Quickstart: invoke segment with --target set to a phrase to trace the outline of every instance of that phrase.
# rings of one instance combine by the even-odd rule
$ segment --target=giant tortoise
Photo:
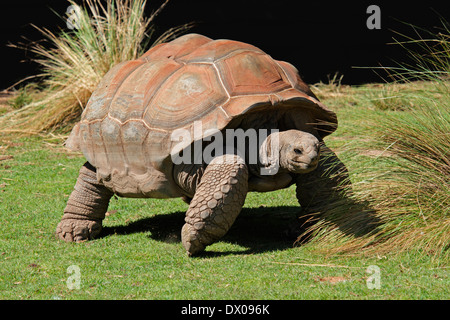
[[[189,204],[181,234],[183,245],[189,255],[194,255],[225,235],[240,212],[249,191],[266,192],[297,185],[297,197],[302,208],[314,211],[328,199],[329,191],[340,183],[332,178],[324,182],[322,178],[332,163],[339,160],[324,143],[323,138],[337,128],[337,116],[318,100],[301,78],[296,68],[289,63],[275,60],[257,47],[242,42],[227,40],[214,40],[198,34],[187,34],[167,43],[157,45],[136,60],[123,62],[115,66],[107,73],[93,93],[81,117],[81,121],[75,125],[66,143],[66,148],[82,152],[87,160],[82,168],[61,220],[56,229],[57,236],[67,241],[83,241],[98,236],[111,197],[162,198],[183,197]],[[244,147],[236,148],[238,133],[244,134]],[[198,151],[204,151],[213,144],[207,157],[202,158]]]

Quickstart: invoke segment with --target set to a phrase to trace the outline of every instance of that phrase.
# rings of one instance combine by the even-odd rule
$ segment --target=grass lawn
[[[332,254],[323,249],[320,243],[314,242],[295,248],[283,235],[283,231],[294,220],[298,207],[294,188],[263,194],[249,194],[244,208],[231,230],[221,241],[208,247],[205,254],[194,258],[188,258],[180,242],[180,233],[187,205],[179,199],[112,199],[100,239],[82,243],[65,243],[56,239],[54,233],[77,177],[78,170],[85,161],[81,155],[67,152],[61,145],[61,140],[49,138],[5,138],[0,144],[0,299],[446,299],[450,298],[450,285],[447,260],[415,250],[407,250],[400,252]],[[382,165],[384,160],[373,156],[378,151],[364,145],[368,119],[386,111],[381,107],[368,107],[371,93],[376,92],[374,87],[367,86],[359,88],[312,88],[338,115],[340,126],[338,131],[326,140],[329,146],[338,152],[351,171],[369,165]],[[350,143],[360,144],[365,151],[349,158],[344,151]]]

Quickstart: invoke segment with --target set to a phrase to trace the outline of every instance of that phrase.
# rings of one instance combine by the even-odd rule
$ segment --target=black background
[[[363,300],[310,300],[217,300],[193,300],[189,301],[177,300],[128,300],[124,301],[110,300],[48,300],[44,301],[32,300],[2,300],[0,305],[7,313],[9,309],[19,317],[31,317],[39,314],[46,315],[57,307],[77,315],[77,310],[89,310],[89,315],[94,318],[99,317],[113,318],[117,313],[132,310],[133,314],[161,313],[164,318],[189,319],[266,319],[303,318],[306,310],[313,310],[320,319],[337,317],[350,314],[349,313],[365,315],[364,311],[378,316],[388,314],[393,318],[410,319],[424,310],[432,310],[437,313],[446,311],[449,303],[445,300],[438,301],[422,300],[409,301],[403,300],[375,300],[371,301]],[[226,305],[269,305],[270,315],[228,315],[216,312],[211,318],[207,315],[181,315],[181,309],[190,305],[198,307],[213,307],[226,310]]]
[[[276,59],[290,62],[296,66],[307,83],[322,81],[326,82],[337,72],[343,76],[343,84],[357,84],[383,81],[370,67],[395,65],[393,61],[409,62],[404,50],[398,45],[392,45],[393,38],[402,39],[396,32],[418,38],[413,28],[406,23],[438,33],[442,18],[450,21],[448,5],[445,1],[343,1],[258,0],[171,0],[167,6],[155,20],[159,33],[168,28],[189,22],[195,22],[196,26],[190,31],[206,35],[214,39],[232,39],[250,43],[260,48]],[[41,1],[20,1],[2,2],[0,9],[0,43],[1,65],[0,90],[7,88],[23,78],[39,72],[36,64],[31,61],[33,54],[28,51],[7,47],[8,43],[39,41],[42,37],[30,24],[47,28],[55,33],[59,29],[67,29],[66,23],[59,15],[64,16],[69,3],[63,0],[45,0]],[[366,26],[366,21],[369,16],[366,11],[370,4],[377,4],[381,10],[381,30],[369,30]],[[147,8],[148,14],[157,9],[164,0],[148,0]],[[423,31],[422,36],[429,37]]]

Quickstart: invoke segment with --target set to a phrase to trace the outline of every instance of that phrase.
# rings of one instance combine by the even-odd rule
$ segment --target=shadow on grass
[[[330,241],[333,237],[330,238],[326,236],[339,233],[352,239],[367,237],[371,235],[376,235],[384,225],[377,215],[377,211],[372,207],[368,201],[356,200],[352,197],[343,196],[336,199],[320,212],[308,215],[299,215],[299,224],[301,225],[295,245],[298,246],[306,243],[318,234],[322,235],[318,237]]]
[[[235,255],[267,252],[277,250],[282,250],[307,243],[310,239],[310,234],[306,230],[315,224],[315,221],[311,222],[305,217],[301,217],[301,208],[296,206],[278,206],[276,207],[244,208],[229,231],[220,241],[236,244],[247,249],[236,251],[223,251],[217,252],[209,250],[201,254],[200,257],[210,257],[234,254]],[[122,235],[136,233],[150,232],[149,238],[166,243],[181,243],[181,229],[184,223],[185,212],[178,211],[173,213],[156,215],[135,221],[123,226],[105,227],[100,236],[104,237],[114,234]],[[332,214],[325,214],[319,218],[335,225],[343,233],[356,237],[362,237],[376,231],[380,224],[373,211],[367,204],[346,199],[345,207],[350,210],[343,216]],[[298,237],[303,233],[303,238]],[[342,209],[337,211],[342,213]]]
[[[221,252],[208,251],[199,256],[218,256],[232,254],[246,254],[280,250],[292,247],[296,237],[290,237],[286,231],[291,226],[297,223],[297,215],[301,208],[293,206],[280,206],[277,207],[244,208],[229,231],[220,241],[236,244],[248,249],[239,251]],[[173,213],[156,215],[135,221],[123,226],[108,227],[104,227],[100,236],[105,237],[114,234],[122,235],[135,233],[150,232],[149,237],[154,240],[170,243],[176,243],[181,242],[181,230],[184,223],[185,212],[178,211]]]

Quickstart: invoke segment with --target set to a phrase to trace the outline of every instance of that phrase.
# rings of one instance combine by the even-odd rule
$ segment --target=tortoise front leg
[[[248,168],[239,156],[231,155],[216,158],[207,166],[188,209],[185,220],[185,224],[182,229],[182,243],[190,256],[203,251],[206,246],[215,242],[225,235],[239,214],[245,201],[246,196],[248,189]]]
[[[87,161],[80,170],[76,184],[73,191],[70,196],[62,218],[56,229],[56,234],[60,239],[71,242],[75,242],[92,239],[99,234],[102,228],[102,222],[108,207],[109,201],[113,194],[111,191],[97,181],[96,169]]]

